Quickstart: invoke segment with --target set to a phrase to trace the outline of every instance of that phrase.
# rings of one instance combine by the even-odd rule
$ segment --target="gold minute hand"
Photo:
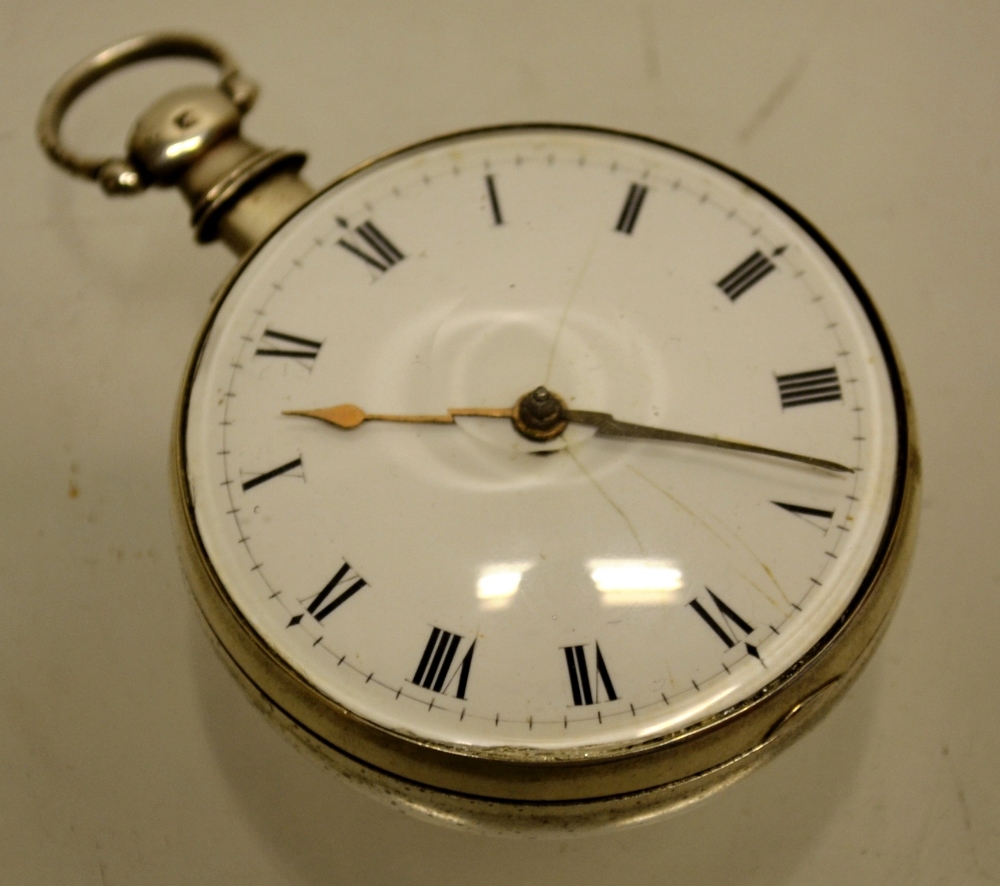
[[[620,421],[607,413],[578,410],[567,410],[565,414],[568,421],[596,427],[597,435],[614,438],[645,439],[708,446],[784,459],[836,472],[854,473],[854,469],[832,461],[727,439],[677,431]]]

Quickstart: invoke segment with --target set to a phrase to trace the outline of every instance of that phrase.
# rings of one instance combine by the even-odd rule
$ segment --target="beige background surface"
[[[941,2],[568,2],[272,2],[0,0],[0,719],[0,884],[611,884],[984,884],[1000,882],[1000,538],[1000,473],[996,468],[1000,267],[1000,5],[993,0]],[[262,142],[310,150],[309,178],[318,185],[369,155],[447,130],[519,120],[562,120],[608,125],[665,138],[737,167],[795,204],[836,243],[869,287],[899,345],[917,403],[925,470],[923,518],[914,568],[893,626],[868,671],[825,723],[768,768],[686,814],[637,831],[530,843],[446,831],[383,808],[345,786],[295,750],[252,709],[212,653],[182,581],[174,550],[167,480],[167,438],[181,371],[210,295],[232,262],[223,247],[195,248],[178,197],[158,193],[115,203],[46,164],[33,141],[34,115],[45,90],[70,63],[113,39],[156,27],[194,28],[225,42],[265,90],[246,132]],[[70,137],[93,149],[117,150],[125,126],[174,70],[114,82],[70,121]]]

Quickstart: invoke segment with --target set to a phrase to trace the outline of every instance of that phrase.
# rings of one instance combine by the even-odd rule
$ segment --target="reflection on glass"
[[[659,604],[669,601],[683,586],[683,573],[671,561],[661,560],[593,560],[588,563],[588,570],[596,588],[602,595],[602,602],[612,605]]]
[[[500,609],[508,606],[517,592],[523,575],[533,564],[526,562],[508,563],[492,564],[482,569],[477,584],[477,597],[486,609]]]

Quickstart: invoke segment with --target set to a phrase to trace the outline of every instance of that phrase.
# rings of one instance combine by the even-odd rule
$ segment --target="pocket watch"
[[[918,464],[907,388],[885,329],[856,275],[811,224],[787,204],[736,171],[659,140],[585,125],[505,125],[445,135],[372,159],[316,192],[298,176],[304,154],[258,147],[239,133],[257,91],[218,45],[187,34],[150,34],[112,45],[69,71],[45,100],[38,133],[51,158],[118,195],[174,184],[188,198],[198,241],[224,240],[240,257],[199,333],[181,393],[171,454],[180,548],[192,593],[223,658],[260,708],[338,771],[390,801],[445,822],[496,829],[575,828],[641,821],[692,802],[746,774],[814,722],[848,686],[883,634],[903,579],[915,534]],[[112,70],[162,55],[203,58],[222,70],[218,85],[186,87],[159,99],[136,123],[125,159],[85,159],[62,146],[59,122],[76,97]]]

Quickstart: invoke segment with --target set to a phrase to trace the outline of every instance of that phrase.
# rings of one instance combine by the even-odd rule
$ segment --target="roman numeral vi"
[[[599,691],[602,684],[608,701],[614,701],[618,698],[599,645],[595,642],[595,656],[596,676],[592,685],[585,645],[563,647],[569,677],[573,704],[577,706],[592,705],[600,700]]]

